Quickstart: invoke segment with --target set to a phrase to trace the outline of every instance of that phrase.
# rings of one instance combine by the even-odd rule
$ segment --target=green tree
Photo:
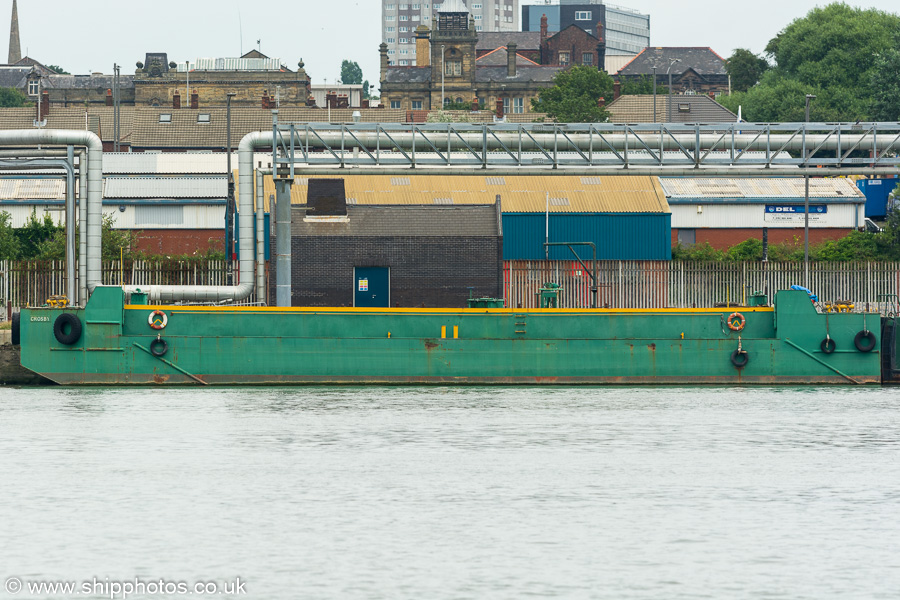
[[[30,103],[26,95],[20,90],[13,88],[0,88],[0,107],[6,108],[11,107],[21,107],[28,106]]]
[[[811,119],[825,121],[853,121],[871,119],[876,104],[874,99],[878,69],[891,68],[879,62],[878,57],[890,57],[890,51],[900,44],[900,15],[869,9],[853,8],[844,3],[833,3],[823,8],[815,8],[803,18],[795,20],[767,44],[766,52],[775,61],[775,67],[762,75],[758,84],[723,101],[724,105],[734,111],[738,105],[743,106],[746,118],[752,121],[803,121],[806,93],[818,96],[812,106]]]
[[[356,61],[343,60],[341,67],[341,80],[343,84],[363,84],[363,72]]]
[[[872,100],[871,115],[873,119],[881,121],[900,121],[900,51],[892,49],[876,57],[875,63],[870,73],[869,87],[872,91]]]
[[[41,254],[40,246],[54,237],[54,235],[63,230],[62,226],[55,224],[50,215],[45,213],[42,219],[38,219],[34,209],[23,227],[15,230],[16,237],[19,243],[20,257],[24,259],[29,259],[36,258]]]
[[[46,68],[58,74],[68,75],[70,73],[62,68],[56,65],[46,65]]]
[[[114,228],[115,220],[111,214],[103,214],[101,225],[101,256],[103,260],[117,260],[122,256],[127,260],[135,258],[139,254],[136,250],[136,246],[140,233],[135,231],[118,229]],[[29,257],[41,260],[61,260],[65,259],[66,236],[64,226],[55,230],[51,236],[39,242],[34,251]],[[78,234],[76,230],[76,247],[78,247]]]
[[[368,80],[364,80],[362,86],[363,84],[363,98],[366,99],[371,99],[370,89],[371,87]]]
[[[11,214],[3,210],[0,214],[0,260],[16,260],[19,256],[19,243],[14,229],[11,224]]]
[[[764,72],[768,70],[770,66],[764,58],[756,55],[747,49],[737,48],[733,53],[726,61],[726,68],[732,83],[732,89],[739,92],[744,92],[758,83]]]
[[[558,72],[554,79],[554,86],[541,91],[538,98],[532,99],[532,111],[542,112],[559,122],[605,122],[610,114],[598,105],[599,97],[612,98],[613,79],[606,73],[594,67],[580,65]]]
[[[621,92],[622,95],[653,95],[653,77],[644,75],[638,78],[627,78],[622,81]],[[668,86],[657,85],[656,95],[664,95],[668,93]]]

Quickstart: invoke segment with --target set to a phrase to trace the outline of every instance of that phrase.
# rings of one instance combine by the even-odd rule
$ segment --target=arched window
[[[460,52],[454,48],[450,48],[444,55],[444,75],[452,77],[462,75],[462,56]]]

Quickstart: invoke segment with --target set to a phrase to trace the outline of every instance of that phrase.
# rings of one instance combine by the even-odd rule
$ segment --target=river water
[[[169,583],[210,584],[191,596],[225,590],[243,598],[405,598],[426,599],[551,597],[628,599],[727,598],[899,598],[900,590],[900,391],[887,389],[759,388],[371,388],[159,389],[0,389],[0,586],[0,598],[123,598],[129,584],[159,582],[160,587],[132,587],[130,597],[184,597],[178,593],[159,594]],[[93,587],[78,594],[42,593],[35,583],[69,581]]]

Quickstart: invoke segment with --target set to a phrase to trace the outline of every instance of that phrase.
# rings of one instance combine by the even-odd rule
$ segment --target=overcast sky
[[[111,72],[114,62],[123,66],[123,73],[133,73],[136,61],[143,61],[146,52],[167,52],[170,60],[181,61],[202,57],[233,57],[258,46],[264,54],[281,59],[292,70],[302,57],[315,84],[339,79],[342,58],[358,61],[367,79],[374,84],[378,81],[381,0],[277,0],[271,3],[257,0],[154,0],[142,3],[131,0],[18,0],[18,7],[22,52],[45,64],[57,64],[72,73]],[[709,46],[725,58],[738,46],[760,53],[771,38],[792,21],[825,2],[810,0],[758,0],[740,3],[720,0],[618,0],[612,3],[651,15],[651,43],[655,46]],[[850,1],[850,4],[900,13],[898,0]],[[9,22],[12,0],[0,0],[0,22]],[[528,4],[542,4],[536,0],[521,0]]]

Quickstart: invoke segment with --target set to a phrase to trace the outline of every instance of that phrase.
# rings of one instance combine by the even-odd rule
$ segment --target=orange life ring
[[[743,330],[746,324],[746,320],[744,316],[739,312],[735,312],[730,315],[727,320],[728,327],[733,331],[737,331],[738,332]]]
[[[167,325],[167,315],[161,310],[157,310],[150,313],[148,320],[148,322],[151,328],[156,330],[160,330],[164,329]]]

